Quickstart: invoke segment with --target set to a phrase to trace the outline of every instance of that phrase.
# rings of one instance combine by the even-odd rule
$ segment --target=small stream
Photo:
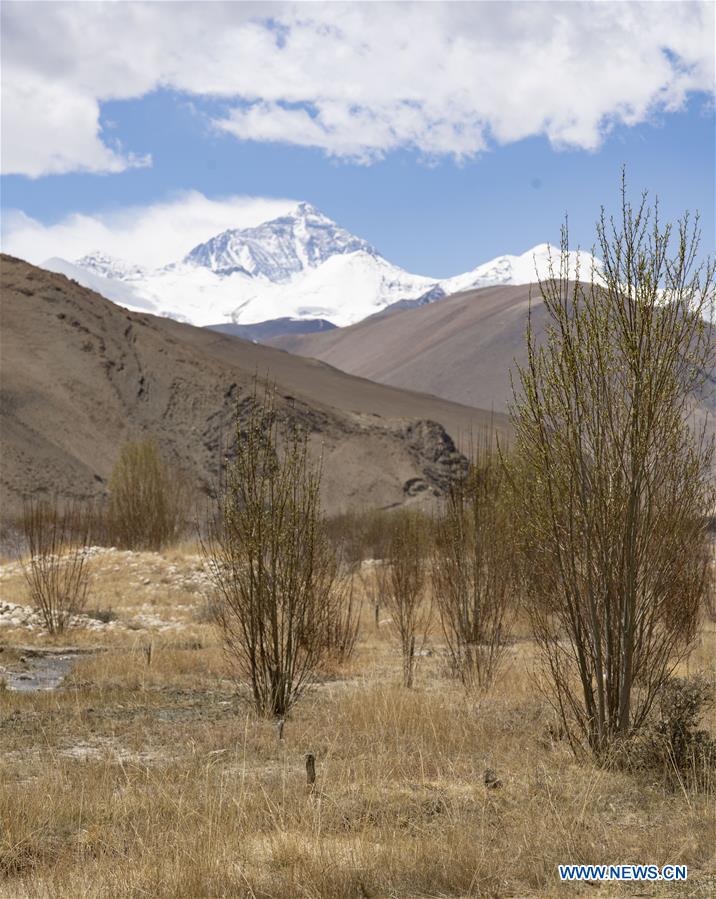
[[[67,675],[76,659],[76,655],[60,655],[54,656],[39,657],[32,659],[26,671],[18,672],[5,671],[5,679],[7,688],[18,692],[29,692],[56,689]]]
[[[62,648],[43,649],[35,647],[26,647],[21,650],[20,662],[25,666],[20,670],[6,670],[1,674],[7,688],[16,692],[29,692],[53,690],[59,687],[79,656],[89,654],[100,650],[70,647]]]

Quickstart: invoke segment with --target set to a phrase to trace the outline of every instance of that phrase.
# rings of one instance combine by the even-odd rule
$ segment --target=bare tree
[[[72,624],[73,618],[82,612],[86,603],[90,579],[88,550],[90,514],[78,503],[70,503],[63,509],[57,499],[51,501],[41,500],[25,501],[21,523],[21,529],[28,558],[21,557],[22,568],[34,607],[41,613],[46,629],[50,634],[61,633]]]
[[[362,564],[359,575],[363,592],[373,609],[374,625],[377,631],[379,627],[381,606],[385,604],[388,591],[389,568],[387,562],[382,559],[371,559],[368,566]]]
[[[170,467],[162,456],[154,438],[143,441],[126,443],[121,448],[109,482],[108,537],[113,544],[121,548],[151,550],[158,550],[178,539],[186,526],[189,504],[187,485],[182,473]]]
[[[395,514],[388,552],[388,564],[386,604],[391,615],[393,628],[400,641],[403,663],[403,685],[409,688],[413,686],[416,655],[424,643],[430,623],[432,610],[430,598],[426,596],[426,558],[428,551],[428,538],[427,525],[422,515],[411,510]]]
[[[712,622],[716,622],[716,541],[714,533],[714,522],[712,517],[709,522],[709,539],[706,547],[708,579],[707,588],[704,593],[704,611],[708,619]]]
[[[321,517],[319,501],[320,469],[308,460],[308,436],[278,414],[275,386],[255,384],[244,420],[237,419],[237,453],[227,472],[225,491],[204,549],[219,598],[218,619],[231,667],[237,681],[249,684],[257,712],[283,718],[298,699],[330,649],[327,645],[337,568]]]
[[[511,516],[505,498],[504,469],[489,436],[475,448],[466,478],[452,485],[436,521],[432,568],[433,597],[438,609],[454,671],[466,686],[490,687],[505,652],[506,611],[516,585]]]
[[[362,602],[355,594],[354,565],[345,568],[334,577],[332,589],[328,597],[329,608],[326,617],[325,645],[329,655],[337,662],[344,663],[352,656],[359,634]]]
[[[386,561],[395,518],[395,513],[380,510],[368,510],[353,517],[356,530],[356,538],[359,545],[359,578],[361,582],[363,596],[367,598],[373,609],[374,624],[377,631],[379,626],[381,605],[385,603],[387,591],[388,566]]]
[[[706,521],[714,502],[710,477],[713,446],[691,423],[692,397],[713,365],[710,324],[714,295],[714,268],[710,261],[698,267],[698,217],[692,225],[687,214],[675,228],[660,222],[658,204],[651,210],[644,195],[636,208],[628,201],[623,180],[621,213],[617,222],[602,213],[596,229],[603,272],[594,263],[588,281],[569,281],[568,232],[564,226],[557,271],[539,285],[548,320],[544,345],[538,348],[531,320],[528,330],[528,362],[520,371],[513,409],[516,454],[512,470],[527,577],[526,584],[533,627],[551,676],[556,705],[576,750],[583,737],[596,756],[603,757],[642,725],[675,664],[690,646],[707,582]]]

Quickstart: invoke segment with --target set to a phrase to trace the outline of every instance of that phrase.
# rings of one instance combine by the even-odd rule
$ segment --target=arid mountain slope
[[[529,286],[497,286],[459,293],[422,307],[388,312],[371,317],[350,327],[312,334],[284,336],[267,342],[294,353],[319,359],[345,371],[387,384],[426,391],[444,398],[482,408],[504,412],[511,397],[510,372],[514,357],[524,362],[525,331],[529,299]],[[533,322],[539,330],[544,320],[539,293],[535,289],[533,299]]]
[[[347,372],[387,384],[425,391],[448,400],[505,413],[512,398],[511,371],[519,387],[515,362],[526,363],[526,331],[530,301],[530,286],[497,286],[459,293],[422,307],[390,311],[366,319],[352,326],[314,334],[288,335],[268,341],[273,345],[335,365]],[[716,377],[712,372],[692,406],[696,430],[705,425],[707,435],[716,435]],[[543,338],[546,322],[546,313],[538,288],[532,287],[532,323],[538,343]]]
[[[253,375],[268,375],[277,383],[285,411],[309,426],[317,453],[322,448],[324,463],[324,503],[330,511],[354,505],[393,505],[413,496],[429,495],[443,486],[462,462],[447,434],[464,435],[489,423],[490,414],[425,395],[383,386],[337,371],[329,366],[225,335],[145,314],[129,312],[66,278],[2,255],[0,411],[1,426],[0,498],[6,511],[18,508],[22,494],[37,493],[84,496],[102,493],[122,442],[154,434],[163,450],[204,488],[215,482],[224,450],[231,444],[237,398],[249,389]],[[506,419],[497,418],[494,426],[506,429]]]

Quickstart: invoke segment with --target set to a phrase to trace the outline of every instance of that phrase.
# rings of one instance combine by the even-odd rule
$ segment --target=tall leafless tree
[[[660,221],[658,203],[650,209],[645,196],[633,207],[622,180],[621,210],[617,221],[600,214],[595,251],[604,265],[569,281],[568,234],[565,224],[556,268],[539,286],[548,321],[544,343],[538,347],[531,321],[528,331],[528,361],[519,373],[513,409],[516,453],[512,469],[532,623],[551,677],[557,707],[575,748],[586,743],[601,758],[642,725],[673,667],[690,646],[707,582],[706,521],[714,502],[711,474],[713,447],[692,421],[693,397],[713,368],[712,316],[715,284],[713,263],[698,265],[699,225],[686,215],[675,227]]]
[[[219,598],[217,615],[232,672],[238,681],[249,685],[257,712],[283,718],[299,698],[329,651],[328,640],[337,567],[324,527],[319,504],[320,469],[308,459],[308,435],[282,416],[277,407],[275,386],[255,382],[245,418],[237,418],[237,453],[227,472],[225,489],[204,549]]]
[[[326,618],[325,644],[327,651],[334,660],[340,663],[348,662],[353,653],[359,636],[362,607],[362,600],[355,592],[356,565],[344,565],[339,568],[333,580],[333,586],[328,598],[329,609]]]
[[[505,496],[504,469],[490,437],[486,435],[475,447],[466,477],[452,485],[435,523],[435,539],[432,563],[433,596],[438,609],[454,672],[460,677],[465,685],[486,688],[492,683],[506,648],[506,614],[509,602],[515,599],[516,577],[511,516]]]
[[[388,551],[385,602],[391,616],[393,629],[400,641],[403,663],[403,685],[409,688],[413,686],[416,657],[425,642],[431,619],[432,611],[431,599],[426,594],[428,543],[428,528],[424,516],[414,510],[395,513]]]
[[[110,541],[119,548],[150,550],[158,550],[177,539],[186,527],[189,504],[187,483],[182,473],[170,466],[163,457],[155,440],[151,438],[143,441],[125,443],[121,448],[110,478],[107,520]]]

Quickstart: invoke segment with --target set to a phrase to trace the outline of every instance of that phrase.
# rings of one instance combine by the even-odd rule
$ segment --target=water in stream
[[[19,692],[29,692],[56,689],[62,682],[64,678],[69,672],[76,658],[76,654],[54,655],[42,655],[28,659],[28,669],[20,672],[6,671],[4,677],[7,688]]]

